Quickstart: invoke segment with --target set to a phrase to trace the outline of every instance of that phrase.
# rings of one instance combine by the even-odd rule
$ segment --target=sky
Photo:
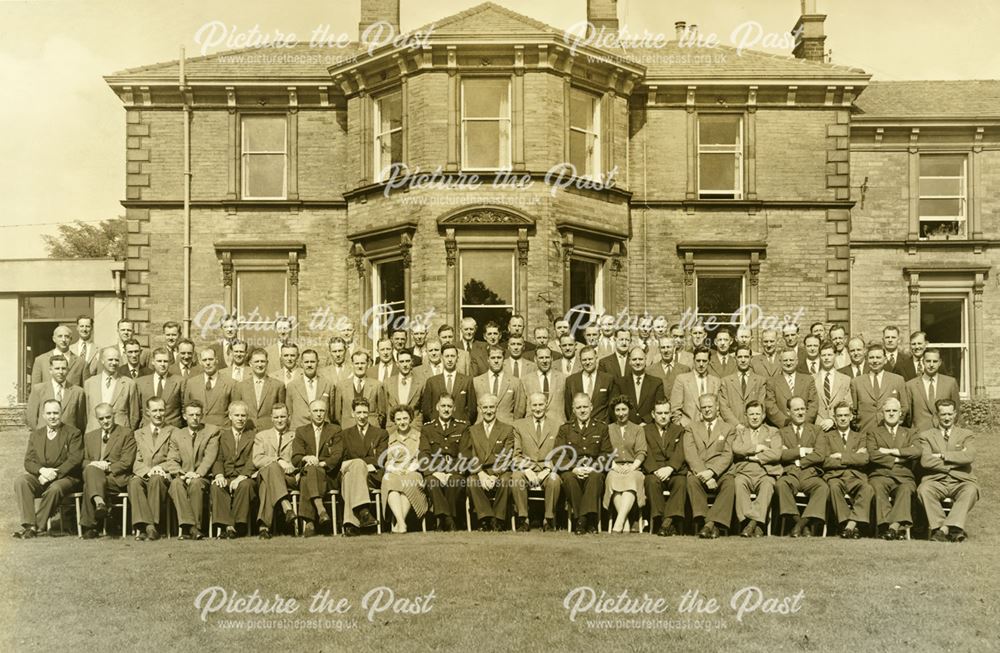
[[[44,257],[46,253],[40,234],[55,232],[55,224],[76,220],[97,221],[124,214],[125,124],[123,106],[101,77],[118,70],[177,58],[182,44],[190,57],[200,54],[199,28],[218,20],[230,34],[246,33],[255,26],[264,34],[295,34],[305,41],[316,28],[329,25],[329,32],[356,37],[360,0],[298,0],[294,3],[256,0],[70,0],[0,1],[0,83],[6,98],[0,105],[0,195],[5,199],[0,218],[0,259]],[[826,43],[835,63],[862,67],[878,80],[929,79],[987,79],[1000,77],[1000,48],[995,48],[995,30],[1000,24],[1000,1],[966,0],[959,10],[943,11],[940,0],[817,0],[819,13],[826,13]],[[701,33],[715,33],[725,45],[738,25],[760,26],[764,33],[790,32],[800,12],[799,0],[619,0],[619,18],[631,34],[672,34],[677,19],[697,24]],[[563,29],[585,20],[586,0],[494,0],[500,5]],[[401,29],[410,30],[479,4],[476,0],[401,0]],[[207,52],[229,49],[223,43]]]

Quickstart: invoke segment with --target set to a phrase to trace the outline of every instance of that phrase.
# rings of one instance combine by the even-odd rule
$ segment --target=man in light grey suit
[[[328,406],[334,405],[336,392],[335,386],[330,380],[318,372],[318,352],[308,349],[303,352],[301,358],[302,374],[297,377],[286,387],[285,398],[287,416],[290,416],[292,432],[311,422],[310,403],[318,399],[326,402]],[[328,418],[332,418],[332,411],[328,411]]]
[[[220,432],[218,427],[210,424],[202,424],[202,407],[199,401],[191,401],[185,407],[186,429],[172,431],[169,440],[167,457],[161,466],[172,478],[169,488],[169,494],[174,503],[182,533],[179,539],[203,540],[201,528],[203,511],[209,488],[212,469],[218,454]]]
[[[687,427],[693,422],[698,420],[701,414],[698,400],[700,396],[707,394],[717,398],[720,388],[720,379],[708,373],[710,354],[709,348],[702,347],[693,352],[694,371],[678,375],[674,384],[670,398],[670,404],[674,412],[673,421],[682,426]]]
[[[758,401],[763,408],[766,392],[766,384],[765,379],[754,373],[751,369],[752,352],[749,346],[738,345],[735,352],[736,372],[721,379],[719,394],[719,413],[724,421],[734,426],[749,424],[745,408],[750,401]]]
[[[818,411],[815,381],[811,375],[796,372],[800,362],[794,349],[786,349],[779,354],[781,371],[767,380],[765,407],[768,422],[781,429],[791,420],[788,400],[796,396],[805,399],[807,408],[806,423],[814,423]]]
[[[544,520],[541,525],[544,532],[554,530],[555,511],[561,487],[561,480],[549,458],[554,446],[562,420],[552,419],[547,412],[549,400],[541,391],[529,394],[530,415],[514,422],[514,459],[516,467],[512,475],[512,493],[517,515],[516,526],[518,530],[528,531],[531,527],[528,506],[528,489],[542,489],[544,493]]]
[[[67,359],[68,365],[66,380],[70,385],[82,386],[85,377],[84,370],[84,363],[70,347],[71,331],[67,326],[57,326],[53,332],[52,340],[55,348],[36,357],[33,362],[32,367],[31,381],[33,386],[48,382],[51,378],[49,374],[49,359],[54,355],[60,355]]]
[[[881,343],[870,344],[867,350],[867,365],[865,373],[852,379],[851,384],[852,403],[859,426],[858,431],[865,432],[881,422],[883,405],[888,398],[898,399],[904,411],[903,423],[906,423],[906,415],[909,405],[904,379],[900,376],[884,370],[886,359],[884,347]]]
[[[26,413],[26,422],[30,430],[34,430],[45,423],[44,410],[45,402],[53,399],[61,403],[61,421],[83,432],[87,422],[86,401],[83,389],[78,386],[69,384],[66,379],[70,364],[64,356],[57,354],[48,357],[49,381],[33,385],[27,404]]]
[[[971,470],[975,457],[975,434],[971,431],[954,426],[957,415],[957,406],[951,399],[939,399],[936,403],[938,428],[925,430],[919,437],[922,452],[920,462],[924,474],[917,491],[926,512],[932,540],[960,542],[966,540],[965,525],[967,516],[979,498],[978,480]],[[953,502],[950,512],[945,516],[941,501],[946,498],[951,498]]]
[[[918,433],[937,427],[935,402],[939,399],[949,399],[953,401],[957,410],[956,422],[960,415],[959,387],[957,381],[952,377],[939,373],[941,362],[940,350],[933,348],[924,349],[922,360],[922,374],[905,383],[907,397],[909,404],[908,410],[913,430]]]
[[[521,377],[526,396],[539,393],[546,397],[546,417],[557,427],[565,422],[564,402],[566,379],[563,375],[552,369],[552,352],[548,348],[540,346],[534,350],[536,368],[531,374]]]
[[[345,430],[355,426],[354,409],[352,405],[355,398],[363,398],[368,401],[369,411],[369,423],[380,428],[387,416],[387,407],[384,386],[377,380],[367,376],[370,359],[368,352],[364,351],[357,351],[352,354],[351,358],[354,374],[350,378],[340,382],[335,388],[336,404],[336,414],[335,421]]]
[[[836,370],[836,352],[835,345],[830,341],[826,341],[820,347],[820,372],[814,376],[815,380],[817,399],[817,414],[815,423],[824,431],[828,431],[834,428],[835,422],[833,414],[835,406],[843,402],[850,403],[850,378]]]
[[[657,353],[647,369],[648,373],[658,377],[663,381],[664,395],[669,398],[672,393],[673,387],[679,375],[692,371],[689,366],[677,361],[675,342],[673,338],[669,336],[660,337]]]
[[[83,375],[84,380],[93,374],[91,365],[96,366],[99,362],[99,347],[93,342],[93,333],[94,321],[92,317],[81,315],[76,319],[76,327],[78,338],[79,339],[70,346],[72,352],[81,359]]]
[[[496,396],[496,418],[504,423],[511,424],[516,420],[524,417],[526,410],[526,399],[523,386],[519,379],[512,378],[503,371],[504,354],[503,349],[498,346],[489,346],[487,350],[487,360],[488,370],[473,379],[473,386],[477,397],[488,395]]]
[[[114,423],[133,431],[138,427],[140,421],[139,394],[134,380],[117,372],[120,364],[118,349],[114,347],[105,347],[100,353],[102,366],[100,373],[87,379],[84,383],[84,392],[87,404],[87,421],[86,432],[90,432],[100,427],[96,413],[96,406],[105,403],[112,407]]]
[[[319,375],[329,381],[330,385],[335,386],[342,380],[350,378],[353,373],[353,369],[350,363],[346,358],[347,354],[347,344],[343,339],[337,336],[330,337],[328,346],[330,354],[328,364],[319,370]],[[307,422],[303,422],[300,426],[305,424]]]

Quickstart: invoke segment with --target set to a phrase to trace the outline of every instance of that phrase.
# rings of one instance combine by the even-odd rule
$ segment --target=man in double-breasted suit
[[[790,417],[787,407],[789,398],[797,396],[805,400],[807,409],[805,421],[809,423],[815,423],[816,417],[818,411],[815,381],[813,377],[796,371],[799,364],[795,351],[791,349],[787,349],[779,354],[779,360],[781,364],[781,371],[767,380],[765,402],[767,421],[772,425],[780,429],[790,421]]]
[[[156,540],[160,537],[157,525],[161,523],[162,512],[167,496],[170,474],[164,467],[168,457],[170,439],[173,433],[182,430],[164,423],[165,405],[162,398],[149,398],[146,403],[144,425],[134,433],[136,444],[136,455],[133,467],[133,475],[128,482],[128,497],[132,513],[132,525],[137,531],[137,540]]]
[[[659,536],[673,536],[681,533],[685,510],[687,492],[686,487],[687,469],[684,457],[683,437],[685,429],[672,421],[671,403],[661,398],[653,407],[653,423],[646,424],[644,428],[647,446],[647,454],[643,462],[645,474],[645,490],[650,506],[651,531],[655,530]],[[668,499],[664,500],[663,493],[665,489],[669,493]]]
[[[423,419],[429,421],[437,418],[436,407],[439,398],[446,393],[454,397],[454,417],[463,421],[470,423],[474,422],[476,417],[476,396],[471,377],[459,372],[456,368],[458,351],[454,345],[447,344],[442,347],[442,362],[445,370],[440,374],[428,377],[425,383],[422,399],[422,409]]]
[[[24,460],[24,473],[14,481],[14,492],[19,509],[22,529],[13,535],[18,538],[27,539],[35,537],[38,531],[45,530],[48,519],[59,508],[65,496],[75,491],[80,486],[80,467],[83,456],[83,447],[81,433],[76,427],[60,422],[61,408],[57,400],[49,399],[40,406],[44,421],[41,426],[30,433]],[[41,502],[36,512],[34,500],[40,497]]]
[[[465,487],[465,476],[460,471],[460,444],[468,423],[453,417],[455,402],[451,395],[441,395],[435,408],[436,418],[424,422],[420,432],[419,454],[427,492],[436,521],[436,531],[455,531],[455,520],[458,514]]]
[[[471,463],[467,475],[467,491],[479,522],[479,530],[484,531],[500,530],[506,517],[511,485],[511,465],[514,448],[514,430],[511,424],[500,421],[497,417],[498,398],[490,393],[477,396],[477,410],[480,420],[467,429],[460,444],[461,455]]]
[[[905,385],[909,416],[913,431],[918,434],[929,429],[936,428],[936,411],[935,404],[938,399],[951,399],[958,410],[960,406],[959,387],[957,381],[952,377],[939,373],[941,362],[940,350],[933,348],[929,348],[924,351],[922,361],[922,374],[906,383]]]
[[[145,424],[146,414],[145,407],[149,399],[155,397],[163,400],[165,408],[164,423],[179,429],[182,424],[182,404],[183,394],[182,381],[179,377],[169,374],[169,351],[162,347],[154,350],[151,355],[151,362],[153,374],[136,379],[135,384],[139,402],[140,412],[140,425]]]
[[[285,387],[285,402],[290,419],[290,428],[294,431],[311,422],[311,414],[309,405],[317,399],[325,401],[329,407],[327,415],[328,419],[333,418],[332,412],[336,404],[336,395],[335,382],[318,372],[318,352],[309,349],[304,351],[301,357],[302,374],[295,379]]]
[[[975,436],[974,432],[954,426],[958,407],[949,399],[942,399],[936,404],[938,427],[922,432],[919,437],[921,449],[920,465],[924,473],[917,491],[926,514],[932,540],[960,542],[966,540],[965,525],[967,516],[979,498],[979,483],[971,468],[975,458]],[[941,502],[947,497],[953,501],[950,511],[946,516]]]
[[[842,402],[851,402],[850,391],[850,378],[835,370],[835,362],[836,352],[833,344],[828,341],[821,346],[820,355],[820,372],[814,376],[817,396],[817,412],[816,423],[823,431],[828,431],[834,428],[833,409]]]
[[[655,403],[664,398],[663,382],[658,376],[646,373],[646,352],[640,347],[636,347],[629,351],[629,362],[630,370],[625,376],[615,379],[612,391],[612,398],[621,395],[626,396],[633,405],[630,409],[629,420],[637,424],[643,425],[652,422],[652,413]],[[613,420],[613,415],[609,414],[607,419],[610,424]]]
[[[60,403],[61,409],[60,420],[82,432],[86,425],[87,420],[85,395],[83,389],[78,386],[69,384],[66,379],[69,366],[67,359],[60,355],[53,355],[48,360],[48,364],[50,377],[48,381],[33,385],[26,407],[26,423],[32,431],[47,422],[44,405],[46,401],[54,399]]]
[[[732,342],[732,337],[728,331],[724,330],[720,330],[716,335],[714,343],[715,349],[710,355],[709,366],[709,373],[722,379],[736,372],[737,364],[731,350]]]
[[[252,372],[252,376],[234,385],[231,394],[231,402],[241,401],[247,406],[248,416],[254,430],[264,430],[271,427],[270,419],[272,406],[277,403],[286,403],[286,386],[279,381],[267,375],[268,358],[265,349],[256,349],[251,356],[250,364]]]
[[[566,378],[552,369],[551,351],[545,346],[534,350],[535,358],[535,368],[531,372],[520,377],[527,397],[535,393],[542,393],[546,398],[546,418],[556,425],[560,425],[565,422],[565,398]]]
[[[873,344],[868,347],[866,372],[851,381],[852,404],[856,418],[857,428],[863,432],[877,425],[881,418],[881,410],[886,400],[893,398],[898,399],[905,412],[909,404],[903,377],[884,370],[885,353],[881,344]],[[906,421],[906,413],[902,421]]]
[[[310,423],[296,430],[292,450],[292,463],[300,472],[299,484],[301,496],[299,507],[299,517],[312,524],[314,532],[330,523],[330,516],[325,507],[324,501],[329,491],[335,487],[335,480],[341,469],[341,461],[344,460],[345,445],[340,427],[329,423],[327,403],[321,399],[317,399],[310,403]]]
[[[295,521],[295,515],[289,499],[290,491],[298,487],[298,482],[295,474],[296,468],[292,461],[293,455],[293,446],[296,435],[295,431],[289,430],[289,410],[284,404],[277,404],[272,407],[271,421],[273,428],[256,432],[252,450],[252,461],[258,475],[257,489],[259,504],[258,515],[259,531],[258,536],[262,539],[270,538],[273,527],[275,507],[279,509],[287,524],[292,525]]]
[[[693,517],[696,521],[705,520],[708,510],[708,500],[707,491],[717,491],[719,481],[732,462],[731,437],[734,431],[732,426],[723,421],[718,415],[717,399],[716,395],[703,395],[698,401],[701,419],[690,423],[686,428],[683,438],[685,461],[688,468],[687,481],[687,494]],[[707,521],[699,533],[699,537],[717,537],[719,533],[713,522]]]
[[[516,420],[524,417],[526,410],[526,398],[521,381],[506,374],[503,369],[504,358],[502,349],[495,346],[489,346],[487,354],[487,371],[473,379],[473,387],[477,397],[492,393],[497,398],[496,419],[503,423],[510,425]]]
[[[763,406],[766,396],[766,380],[752,371],[751,366],[752,353],[749,347],[738,346],[735,353],[736,367],[736,373],[720,379],[719,400],[719,412],[723,420],[734,426],[747,423],[746,406],[751,401],[759,401]]]
[[[367,529],[376,526],[376,521],[369,507],[371,503],[370,488],[379,488],[384,474],[383,457],[388,447],[388,432],[370,422],[370,406],[366,399],[360,397],[352,401],[353,425],[345,429],[342,435],[343,453],[340,471],[341,493],[344,504],[344,532],[346,536],[359,535],[360,529]]]
[[[917,433],[900,425],[902,412],[898,400],[888,399],[883,407],[883,423],[865,433],[870,463],[869,482],[874,494],[876,521],[881,536],[887,540],[904,539],[903,529],[912,525],[912,503],[916,488],[913,469],[922,452],[917,440]]]
[[[673,420],[685,428],[700,418],[699,400],[700,396],[707,394],[717,397],[721,386],[720,379],[708,373],[708,366],[710,353],[707,348],[700,348],[693,353],[694,368],[692,372],[681,374],[676,379],[670,398],[670,402],[674,415]]]
[[[256,495],[256,471],[252,457],[255,432],[249,425],[249,409],[243,400],[231,402],[229,408],[229,425],[220,432],[218,440],[218,454],[212,469],[213,478],[210,489],[213,523],[226,527],[221,535],[222,539],[237,538],[241,531],[248,532],[250,505]]]
[[[138,427],[140,421],[139,396],[134,380],[118,374],[118,353],[116,347],[106,347],[101,352],[101,373],[89,377],[84,383],[84,392],[87,403],[87,432],[98,429],[98,421],[95,409],[98,404],[105,403],[111,405],[115,423],[125,427],[131,431]]]
[[[355,400],[361,398],[365,399],[369,407],[369,421],[377,427],[384,423],[387,415],[387,410],[384,386],[377,380],[367,376],[369,361],[368,353],[364,351],[359,351],[352,354],[351,358],[354,374],[348,379],[340,382],[335,389],[335,395],[336,409],[333,421],[341,426],[345,430],[355,425],[353,411],[353,404]]]
[[[566,377],[563,402],[564,406],[564,419],[566,423],[571,422],[575,417],[575,411],[573,407],[574,396],[581,393],[588,395],[591,401],[591,416],[600,421],[607,422],[610,402],[615,376],[601,371],[598,366],[596,349],[589,347],[584,347],[579,354],[579,359],[582,370]]]
[[[764,535],[762,525],[766,522],[776,479],[781,473],[780,457],[782,442],[777,429],[764,424],[765,410],[762,402],[755,399],[748,401],[745,411],[745,423],[737,424],[731,442],[733,463],[721,479],[716,499],[706,516],[706,526],[713,524],[707,537],[712,537],[728,530],[735,506],[738,523],[742,525],[741,537],[760,537]],[[755,492],[756,498],[750,499]]]
[[[68,364],[66,376],[66,382],[72,385],[82,386],[85,378],[89,375],[88,364],[80,358],[70,345],[72,335],[68,326],[57,326],[54,331],[52,338],[55,348],[49,351],[36,356],[32,364],[32,375],[31,382],[33,387],[49,381],[51,377],[49,362],[52,356],[61,356],[65,358]]]
[[[513,452],[516,468],[512,475],[512,492],[517,516],[517,529],[530,530],[528,488],[542,489],[544,493],[544,520],[542,524],[543,531],[554,530],[555,511],[561,487],[561,481],[549,456],[554,446],[562,420],[553,420],[547,412],[548,398],[538,391],[528,396],[529,415],[514,423],[514,447]]]
[[[198,400],[193,400],[185,406],[186,429],[175,429],[170,435],[167,458],[161,467],[172,476],[169,488],[169,494],[175,506],[182,538],[197,540],[204,539],[201,529],[203,522],[202,517],[210,483],[209,479],[218,454],[220,427],[202,422],[203,408]]]
[[[424,386],[424,379],[416,376],[413,372],[413,354],[409,349],[405,348],[397,352],[397,367],[398,373],[390,377],[385,385],[386,396],[388,409],[387,414],[392,416],[395,408],[401,405],[408,405],[413,412],[412,427],[419,430],[423,422],[422,415],[422,397]],[[394,432],[395,426],[390,419],[387,431]]]
[[[623,376],[628,373],[629,369],[628,356],[632,341],[631,334],[628,329],[618,328],[615,333],[615,351],[599,360],[598,367],[599,370],[616,378]]]
[[[834,514],[841,529],[841,538],[859,539],[861,535],[860,527],[866,527],[869,522],[873,493],[866,472],[869,462],[869,455],[865,436],[850,428],[853,415],[850,405],[845,402],[834,408],[835,428],[822,433],[817,440],[816,452],[823,460],[824,479],[827,483]]]
[[[613,451],[606,422],[592,417],[592,405],[590,397],[582,392],[575,395],[572,400],[573,415],[570,421],[560,427],[553,452],[554,471],[560,474],[562,484],[576,519],[575,534],[597,533],[598,512],[603,490],[604,477],[612,462]]]
[[[108,515],[107,496],[108,491],[116,494],[126,491],[136,454],[136,442],[131,428],[115,423],[113,406],[101,402],[95,408],[98,427],[84,435],[84,450],[82,467],[83,493],[79,517],[85,540],[97,538],[97,527]]]
[[[829,489],[821,474],[822,457],[816,452],[816,445],[822,431],[813,423],[806,421],[807,410],[805,398],[793,397],[785,404],[791,420],[779,431],[782,441],[780,461],[783,466],[783,472],[776,484],[781,517],[795,517],[795,523],[791,532],[791,537],[812,536],[816,527],[825,523]],[[805,493],[808,503],[801,515],[794,496],[799,492]]]
[[[232,399],[233,386],[231,381],[217,372],[217,361],[214,350],[207,348],[201,351],[200,357],[202,372],[196,376],[191,376],[184,382],[183,403],[185,417],[187,413],[187,406],[194,402],[198,402],[202,407],[201,423],[218,427],[226,426],[228,415],[228,406]]]
[[[667,399],[671,396],[673,387],[678,376],[691,371],[689,366],[675,361],[675,346],[674,339],[669,336],[660,337],[658,352],[648,367],[647,372],[658,377],[663,381],[664,395]]]

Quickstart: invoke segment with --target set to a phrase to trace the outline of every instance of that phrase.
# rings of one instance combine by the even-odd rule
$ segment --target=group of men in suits
[[[232,494],[232,511],[218,510],[229,535],[248,522],[249,501],[263,493],[260,523],[270,530],[274,513],[324,526],[323,490],[340,482],[319,483],[291,457],[286,434],[305,429],[358,429],[358,404],[363,403],[364,433],[392,431],[395,408],[408,406],[417,428],[428,433],[427,453],[457,459],[465,433],[489,420],[512,427],[509,451],[529,466],[502,482],[476,477],[471,484],[446,474],[427,475],[428,494],[441,526],[454,527],[457,488],[467,490],[485,524],[500,522],[512,497],[522,527],[528,528],[526,487],[537,488],[546,494],[544,528],[550,528],[560,491],[567,493],[582,530],[592,529],[597,512],[585,476],[556,474],[544,463],[565,426],[564,444],[576,437],[581,451],[589,446],[587,431],[612,421],[611,398],[625,396],[630,406],[629,419],[647,429],[646,487],[659,534],[679,533],[687,502],[706,537],[729,528],[733,505],[749,536],[760,530],[762,507],[776,490],[783,515],[795,516],[794,535],[810,532],[825,519],[828,496],[849,536],[865,523],[866,490],[857,490],[855,466],[875,465],[873,458],[845,450],[856,441],[829,442],[831,460],[843,458],[856,464],[828,470],[816,462],[816,439],[848,431],[865,440],[888,422],[886,405],[898,406],[894,424],[916,434],[939,428],[940,399],[958,409],[958,384],[940,371],[941,355],[919,331],[910,337],[911,356],[898,350],[898,328],[886,327],[882,342],[866,344],[837,325],[828,334],[817,324],[800,342],[797,324],[776,331],[761,332],[761,352],[750,350],[750,330],[718,331],[710,343],[703,325],[694,325],[689,334],[660,318],[640,320],[636,334],[604,316],[584,329],[585,343],[576,342],[563,321],[534,332],[535,342],[525,340],[523,316],[510,318],[506,342],[497,323],[485,324],[480,342],[475,319],[463,318],[459,331],[444,324],[431,339],[423,327],[411,336],[400,330],[376,342],[374,357],[351,339],[331,337],[325,367],[314,349],[302,351],[291,340],[291,321],[276,323],[277,343],[266,349],[252,349],[238,337],[239,322],[231,316],[221,322],[222,339],[198,350],[173,321],[164,325],[164,346],[147,353],[134,339],[130,321],[120,321],[117,344],[99,349],[87,341],[94,322],[80,318],[76,344],[66,326],[53,332],[54,349],[36,359],[28,408],[28,426],[39,431],[57,401],[60,422],[90,437],[101,430],[103,446],[95,451],[109,471],[105,489],[96,488],[96,472],[82,473],[90,514],[104,517],[99,500],[111,489],[134,491],[133,522],[141,534],[155,540],[163,494],[168,491],[190,536],[201,537],[201,496]],[[357,498],[346,519],[360,527],[371,526],[367,495],[359,490],[365,474],[348,474]],[[294,516],[277,481],[306,478],[310,492]],[[208,477],[203,455],[221,457],[223,473]],[[777,438],[785,452],[774,461],[763,448]],[[801,516],[794,502],[796,492],[805,492],[811,501]],[[893,535],[911,522],[895,519],[880,525]],[[260,433],[268,434],[259,458],[249,443]],[[318,440],[305,447],[318,461],[325,450]],[[868,484],[878,506],[885,481]],[[172,432],[183,433],[167,467]],[[117,429],[134,434],[132,446],[122,444]],[[499,452],[467,444],[477,453],[496,458]],[[773,490],[766,487],[779,468],[785,469]],[[893,501],[894,510],[905,513],[906,499]],[[847,506],[841,505],[843,493],[859,496]],[[577,398],[586,398],[586,420],[582,418]],[[511,486],[501,499],[493,489]],[[718,493],[710,515],[708,496]],[[328,469],[342,468],[328,456]],[[480,411],[485,396],[490,416]]]

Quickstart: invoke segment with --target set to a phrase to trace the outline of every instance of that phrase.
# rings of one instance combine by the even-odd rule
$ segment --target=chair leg
[[[465,508],[467,528],[468,532],[472,532],[470,502],[468,496],[465,503]]]
[[[331,502],[331,515],[332,533],[334,536],[338,535],[337,520],[338,520],[337,503],[337,494],[330,494]]]
[[[82,538],[83,534],[82,530],[82,526],[80,522],[80,518],[82,507],[82,495],[78,494],[74,496],[74,504],[78,537]]]
[[[292,509],[296,516],[294,525],[293,523],[295,537],[299,535],[299,525],[298,514],[299,498],[297,494],[292,494],[291,497]]]
[[[128,532],[127,525],[128,505],[128,498],[127,493],[122,499],[122,539],[126,539]]]
[[[381,491],[373,491],[375,498],[374,500],[376,512],[376,520],[377,534],[382,534],[382,524],[383,516],[382,512]]]

